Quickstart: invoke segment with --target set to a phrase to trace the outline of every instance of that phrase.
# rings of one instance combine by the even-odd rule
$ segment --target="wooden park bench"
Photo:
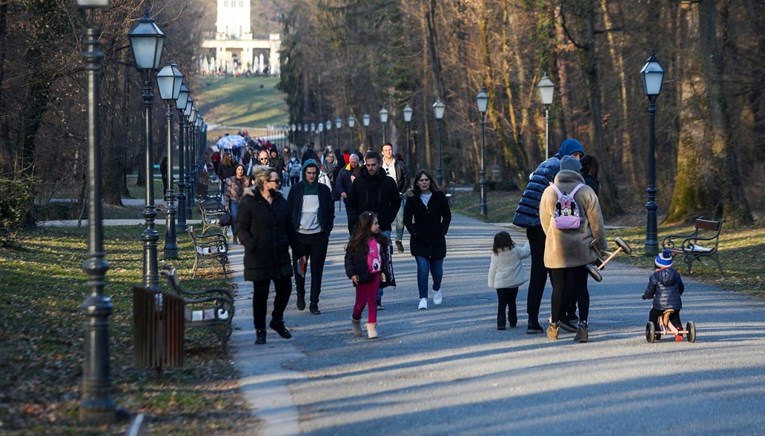
[[[202,262],[210,260],[217,261],[222,266],[224,277],[227,273],[226,266],[228,262],[228,253],[229,251],[227,241],[224,235],[219,233],[213,233],[205,235],[197,235],[194,230],[194,226],[188,226],[188,232],[192,240],[194,247],[194,260],[192,272],[192,278],[195,278],[196,271]]]
[[[720,234],[724,220],[719,221],[709,220],[700,217],[695,220],[694,226],[694,230],[690,233],[682,235],[670,235],[663,238],[661,246],[665,249],[669,249],[677,256],[682,256],[684,261],[688,267],[689,273],[692,273],[693,264],[696,260],[703,264],[703,259],[712,259],[717,265],[720,273],[724,273],[718,255],[718,247]]]

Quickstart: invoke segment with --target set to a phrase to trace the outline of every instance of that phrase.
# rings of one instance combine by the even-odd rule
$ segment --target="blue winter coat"
[[[529,176],[529,182],[522,194],[513,220],[513,224],[520,227],[528,227],[541,226],[539,215],[540,200],[544,191],[553,181],[560,169],[560,160],[563,156],[570,155],[577,152],[584,154],[584,148],[580,142],[571,138],[567,138],[561,145],[561,147],[557,154],[541,163],[533,173]]]
[[[642,297],[644,300],[653,298],[653,308],[662,311],[669,309],[680,310],[682,307],[681,296],[684,291],[684,285],[679,273],[671,268],[660,269],[654,272],[651,276],[646,291]]]

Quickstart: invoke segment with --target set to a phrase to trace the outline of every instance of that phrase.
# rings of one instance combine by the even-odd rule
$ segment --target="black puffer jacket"
[[[370,175],[366,168],[361,167],[360,176],[355,179],[351,186],[347,202],[350,207],[357,215],[352,218],[357,218],[358,214],[368,211],[377,212],[380,231],[390,231],[392,222],[394,221],[401,204],[400,195],[397,189],[395,181],[389,177],[380,169],[374,176]]]
[[[418,194],[414,194],[409,191],[407,195],[404,212],[404,224],[411,236],[410,246],[412,255],[436,260],[446,258],[446,245],[445,236],[448,231],[451,219],[451,213],[447,198],[442,191],[433,191],[427,207],[423,202]]]
[[[303,248],[298,239],[291,217],[287,202],[279,192],[275,194],[271,203],[264,199],[258,190],[253,188],[247,191],[240,203],[237,219],[237,237],[245,249],[244,256],[244,276],[246,281],[256,281],[271,280],[293,276],[289,247],[292,247],[293,255],[297,258],[304,256]]]
[[[662,311],[669,309],[680,310],[682,307],[681,296],[684,291],[684,286],[680,274],[672,268],[658,269],[651,275],[647,289],[642,297],[644,300],[653,298],[653,308]]]

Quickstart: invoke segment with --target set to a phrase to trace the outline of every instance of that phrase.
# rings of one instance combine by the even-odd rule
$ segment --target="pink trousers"
[[[380,281],[380,274],[374,274],[372,281],[360,284],[355,287],[356,291],[356,298],[352,314],[353,320],[360,320],[365,306],[366,304],[368,307],[368,323],[376,323],[377,311],[376,303],[377,299],[377,293]]]

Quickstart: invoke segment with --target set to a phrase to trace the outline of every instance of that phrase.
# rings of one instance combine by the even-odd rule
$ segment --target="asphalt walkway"
[[[526,286],[522,287],[518,297],[519,328],[496,331],[496,292],[485,285],[492,238],[502,227],[455,215],[447,240],[449,250],[444,266],[443,305],[418,312],[414,259],[408,253],[395,255],[398,288],[385,291],[385,310],[378,313],[379,340],[353,337],[349,320],[355,293],[343,270],[343,248],[347,238],[344,211],[338,211],[325,269],[319,315],[296,311],[294,293],[284,319],[294,338],[285,341],[269,329],[267,345],[255,346],[251,302],[251,283],[243,283],[241,246],[233,245],[231,262],[238,293],[233,347],[245,397],[263,425],[262,434],[534,434],[549,433],[632,434],[669,433],[700,434],[760,434],[765,426],[765,341],[765,301],[753,297],[714,289],[687,278],[682,321],[695,321],[698,331],[697,343],[675,342],[669,337],[651,345],[644,340],[644,331],[650,302],[640,300],[650,271],[609,263],[601,283],[591,281],[590,343],[578,344],[562,329],[559,341],[525,333]],[[548,317],[550,291],[547,287],[540,321]],[[517,243],[525,243],[525,236],[510,230]]]

